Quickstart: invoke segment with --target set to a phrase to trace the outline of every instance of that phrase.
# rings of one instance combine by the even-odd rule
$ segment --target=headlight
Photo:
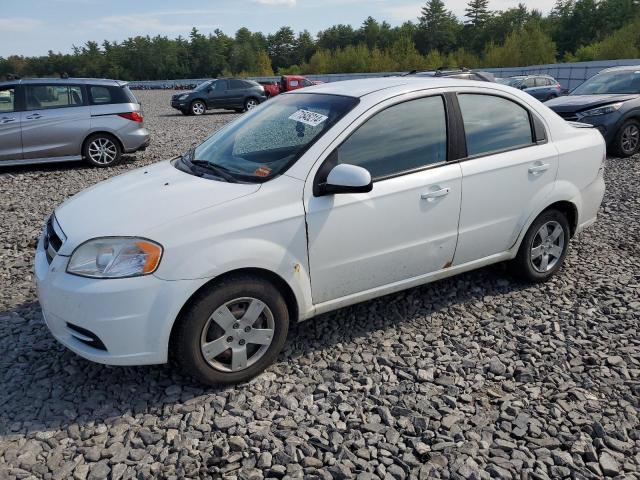
[[[179,96],[178,99],[179,100],[185,100],[188,96],[188,94],[183,94]]]
[[[612,113],[620,109],[623,104],[624,103],[620,102],[600,107],[585,111],[580,114],[583,116],[594,116],[607,114]]]
[[[119,237],[105,237],[88,241],[76,248],[71,257],[67,269],[68,273],[91,278],[119,278],[145,275],[153,273],[158,266],[162,255],[162,247],[158,244],[149,240],[139,238]]]

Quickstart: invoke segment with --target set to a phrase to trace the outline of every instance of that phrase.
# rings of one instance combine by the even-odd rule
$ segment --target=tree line
[[[163,36],[135,36],[120,42],[88,42],[66,54],[49,51],[47,55],[27,57],[15,55],[0,59],[0,77],[15,74],[22,76],[54,76],[61,75],[144,80],[214,77],[223,75],[258,76],[292,73],[337,73],[399,71],[445,67],[503,67],[573,61],[640,57],[640,4],[638,0],[559,0],[548,16],[522,5],[502,11],[491,11],[488,0],[469,0],[463,20],[456,17],[441,0],[428,0],[418,19],[393,27],[387,22],[368,17],[358,28],[341,24],[325,29],[314,36],[307,30],[297,33],[288,25],[269,35],[240,28],[232,38],[218,29],[207,34],[193,28],[187,38],[180,36],[174,39]]]

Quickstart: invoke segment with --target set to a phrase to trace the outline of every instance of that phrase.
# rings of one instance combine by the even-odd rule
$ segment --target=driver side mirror
[[[373,184],[370,172],[364,168],[355,165],[345,164],[338,164],[329,172],[326,182],[320,186],[320,195],[347,193],[365,193],[372,190]]]

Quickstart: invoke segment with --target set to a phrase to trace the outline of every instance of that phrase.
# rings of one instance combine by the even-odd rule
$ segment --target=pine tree
[[[436,50],[446,53],[454,47],[456,40],[456,36],[459,26],[458,22],[454,14],[446,9],[443,0],[429,0],[422,9],[418,27],[417,44],[419,50],[423,53],[427,53],[432,50]]]
[[[470,0],[465,11],[465,15],[469,20],[465,23],[472,25],[476,27],[480,27],[488,20],[490,16],[490,12],[488,6],[488,0]]]

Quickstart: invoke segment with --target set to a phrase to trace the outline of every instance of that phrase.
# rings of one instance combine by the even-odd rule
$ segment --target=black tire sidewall
[[[256,105],[252,108],[256,108],[259,104],[258,100],[257,100],[253,97],[249,97],[251,98],[247,98],[244,105],[244,110],[246,111],[250,110],[248,107],[249,103],[252,101],[256,102]]]
[[[566,216],[558,210],[548,210],[539,215],[529,228],[522,242],[517,256],[515,260],[516,273],[521,277],[527,280],[535,282],[542,282],[547,280],[553,276],[562,266],[567,254],[570,238],[570,228]],[[555,221],[559,223],[563,229],[564,239],[564,246],[562,254],[558,262],[550,271],[542,273],[537,271],[533,265],[530,254],[531,249],[536,233],[546,222]]]
[[[179,321],[175,357],[185,372],[202,382],[210,385],[217,384],[238,383],[251,379],[273,363],[285,343],[288,331],[289,319],[288,310],[285,300],[276,288],[265,280],[249,277],[241,277],[211,286],[195,300]],[[270,308],[274,318],[274,338],[266,353],[254,364],[248,368],[237,372],[225,372],[216,370],[208,364],[202,355],[200,347],[200,340],[202,331],[210,315],[221,305],[229,301],[241,297],[251,297],[260,299]]]
[[[633,152],[629,153],[625,152],[622,147],[622,136],[624,131],[628,126],[632,124],[636,126],[640,131],[640,123],[635,120],[627,120],[621,126],[616,134],[614,146],[616,156],[623,158],[630,157],[637,153],[640,149],[640,141],[636,148]]]
[[[122,155],[122,149],[118,140],[114,137],[110,135],[104,134],[95,134],[88,137],[85,141],[83,145],[82,151],[82,155],[86,162],[95,167],[100,168],[105,168],[113,166],[117,164],[121,161]],[[100,138],[104,138],[109,140],[115,145],[117,153],[114,160],[107,164],[101,164],[94,162],[91,158],[88,153],[89,145],[94,141]]]
[[[194,100],[190,105],[189,110],[190,114],[197,116],[199,116],[204,115],[204,114],[206,111],[206,105],[203,101],[199,100]],[[200,103],[204,106],[204,110],[202,114],[195,113],[193,108],[196,103]]]

